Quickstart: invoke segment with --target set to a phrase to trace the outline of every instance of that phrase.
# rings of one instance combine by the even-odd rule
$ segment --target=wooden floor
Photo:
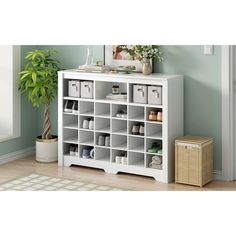
[[[193,191],[206,191],[210,190],[217,191],[222,190],[220,191],[236,190],[236,181],[229,182],[221,181],[214,181],[206,185],[202,188],[174,183],[168,184],[159,183],[152,178],[126,174],[121,173],[116,175],[108,174],[101,170],[89,168],[75,166],[71,167],[58,167],[56,163],[44,164],[36,162],[34,156],[29,157],[14,161],[6,164],[0,165],[0,183],[8,181],[12,179],[34,173],[58,177],[64,177],[69,179],[78,180],[86,182],[93,183],[131,190],[147,190],[149,191],[154,190],[158,190]]]

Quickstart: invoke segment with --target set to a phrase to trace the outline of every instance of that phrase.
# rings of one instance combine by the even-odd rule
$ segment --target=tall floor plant
[[[28,93],[28,100],[32,103],[34,107],[39,107],[40,105],[44,105],[44,119],[43,128],[42,139],[52,139],[50,117],[49,110],[50,104],[55,97],[57,93],[57,73],[60,68],[60,61],[53,59],[53,54],[58,53],[58,51],[52,50],[35,50],[26,53],[26,57],[27,62],[25,66],[24,70],[19,73],[20,76],[19,81],[19,89],[21,93]]]

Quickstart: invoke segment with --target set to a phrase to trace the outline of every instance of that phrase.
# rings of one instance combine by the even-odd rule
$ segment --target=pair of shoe
[[[152,159],[150,163],[149,162],[149,167],[154,169],[158,169],[161,170],[162,168],[162,157],[158,156],[152,156]]]
[[[118,111],[116,115],[116,117],[121,118],[127,118],[127,107],[121,107]]]
[[[64,111],[65,112],[69,113],[78,114],[78,101],[67,100],[65,104]]]
[[[110,147],[110,135],[100,135],[98,136],[97,145],[99,146],[103,146]]]
[[[93,119],[84,119],[83,121],[82,128],[84,129],[88,129],[93,130],[94,128],[94,123]]]
[[[144,126],[144,124],[136,123],[138,124],[133,124],[131,132],[133,135],[140,135],[144,136],[145,131]]]
[[[75,145],[70,145],[69,151],[69,155],[72,156],[78,156],[78,147]]]
[[[162,149],[161,145],[156,142],[154,142],[151,147],[150,149],[149,147],[147,151],[150,153],[153,153],[162,154]]]
[[[94,157],[94,148],[90,147],[84,147],[82,150],[82,158],[85,159],[93,159]]]
[[[127,157],[125,152],[120,152],[115,158],[115,160],[116,164],[120,164],[127,165]]]
[[[162,122],[162,112],[150,111],[149,114],[149,118],[148,116],[149,121],[157,121]]]

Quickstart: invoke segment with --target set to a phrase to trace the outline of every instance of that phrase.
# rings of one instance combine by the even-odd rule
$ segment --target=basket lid
[[[205,143],[213,140],[214,139],[209,137],[193,136],[187,135],[185,136],[179,137],[174,141],[179,142],[186,142],[196,144],[201,144],[201,145]]]

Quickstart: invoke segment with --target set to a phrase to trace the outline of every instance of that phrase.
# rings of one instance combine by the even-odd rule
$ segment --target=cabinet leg
[[[104,170],[106,173],[113,174],[117,174],[118,172],[118,171],[111,168],[104,168]]]
[[[154,179],[158,182],[160,182],[160,178],[154,176]]]
[[[64,166],[65,167],[70,167],[72,165],[70,163],[66,163],[65,161]]]

